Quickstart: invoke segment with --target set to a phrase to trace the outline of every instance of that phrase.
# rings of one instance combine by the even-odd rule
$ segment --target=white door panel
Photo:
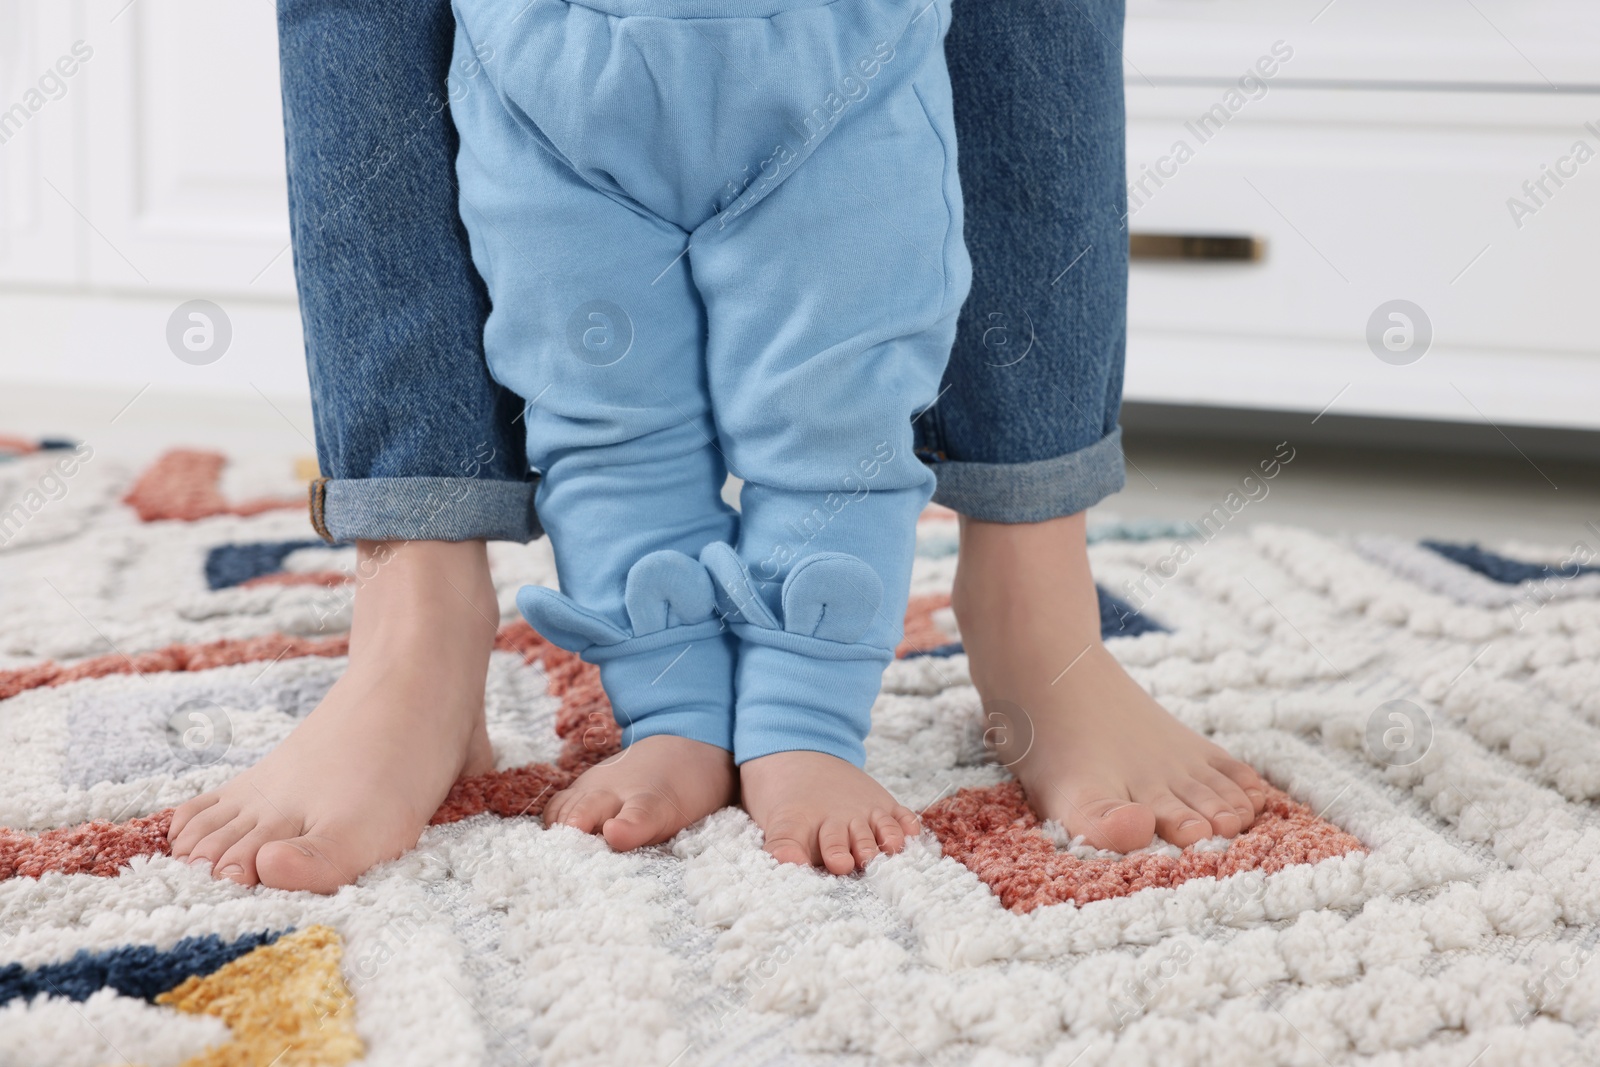
[[[0,280],[33,285],[77,282],[82,268],[80,222],[73,206],[84,198],[75,157],[76,132],[86,97],[85,78],[88,65],[80,59],[89,46],[79,38],[80,6],[74,3],[46,3],[41,0],[6,0],[0,3]]]
[[[90,243],[89,275],[96,287],[272,297],[292,296],[274,7],[271,0],[136,0],[89,0],[90,32],[105,45],[97,48],[88,118],[90,215],[105,239]]]

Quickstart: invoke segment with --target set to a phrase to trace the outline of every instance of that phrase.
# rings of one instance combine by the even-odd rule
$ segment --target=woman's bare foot
[[[736,801],[735,770],[731,753],[714,745],[667,735],[656,735],[642,739],[583,773],[571,787],[553,796],[544,812],[546,825],[567,825],[588,833],[600,833],[614,850],[625,851],[666,841],[686,827]]]
[[[780,862],[825,867],[829,872],[842,875],[865,866],[881,853],[894,854],[902,850],[906,837],[921,833],[918,817],[865,772],[839,757],[816,752],[798,751],[771,754],[746,762],[739,767],[743,804],[765,835],[764,849]]]
[[[959,564],[952,600],[974,681],[984,704],[989,744],[1020,781],[1036,811],[1097,847],[1124,852],[1148,846],[1154,833],[1181,848],[1214,835],[1232,836],[1249,827],[1266,802],[1263,782],[1255,771],[1177,721],[1132,679],[1101,642],[1098,603],[1087,555],[1083,514],[1041,523],[999,524],[962,519]]]
[[[376,863],[395,858],[413,846],[457,778],[494,769],[482,708],[487,666],[498,624],[498,610],[483,541],[359,543],[360,581],[355,597],[349,666],[316,709],[275,749],[223,786],[178,807],[169,834],[174,856],[212,863],[213,874],[243,884],[328,893],[350,883]]]

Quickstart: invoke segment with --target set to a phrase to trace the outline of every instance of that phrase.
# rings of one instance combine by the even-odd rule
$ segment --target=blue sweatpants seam
[[[933,133],[940,143],[943,163],[941,179],[941,192],[946,208],[946,229],[942,244],[943,252],[940,263],[941,285],[941,301],[938,317],[943,318],[948,303],[950,287],[948,269],[950,254],[951,233],[954,228],[955,213],[950,201],[949,182],[952,159],[950,147],[923,96],[920,88],[913,80],[911,88]]]
[[[660,223],[677,230],[684,235],[687,243],[693,233],[678,224],[657,214],[629,195],[620,185],[610,188],[591,179],[565,156],[531,117],[508,96],[493,79],[485,77],[500,105],[516,124],[530,131],[536,145],[545,151],[574,178],[648,221]],[[475,55],[477,44],[468,29],[464,19],[456,15],[457,31],[473,48]],[[478,211],[475,205],[465,199],[457,181],[457,193],[462,203]],[[607,16],[614,20],[624,16]],[[466,150],[464,142],[460,150]],[[497,383],[504,384],[495,376]]]
[[[711,21],[770,20],[781,14],[786,14],[793,10],[811,10],[835,6],[842,0],[828,0],[820,3],[803,5],[766,15],[680,15],[644,13],[618,14],[579,0],[564,0],[571,6],[583,8],[612,20],[633,19],[660,19],[665,21],[686,22]]]

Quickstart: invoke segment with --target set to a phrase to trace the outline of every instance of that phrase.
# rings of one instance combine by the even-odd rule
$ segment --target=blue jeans
[[[445,89],[455,28],[448,0],[396,5],[369,0],[279,0],[279,23],[292,230],[323,479],[312,484],[312,525],[329,540],[527,540],[540,534],[520,420],[521,402],[490,378],[481,343],[488,298],[471,261],[454,175],[457,146]],[[975,519],[1029,523],[1080,512],[1121,487],[1124,473],[1118,426],[1125,332],[1126,254],[1121,55],[1123,0],[957,0],[945,50],[952,84],[972,283],[938,399],[913,424],[917,454],[938,476],[934,500]]]

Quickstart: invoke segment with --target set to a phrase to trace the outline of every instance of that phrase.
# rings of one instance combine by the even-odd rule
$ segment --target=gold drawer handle
[[[1251,236],[1150,233],[1131,233],[1129,241],[1130,259],[1145,261],[1163,261],[1258,262],[1264,258],[1265,240]]]

